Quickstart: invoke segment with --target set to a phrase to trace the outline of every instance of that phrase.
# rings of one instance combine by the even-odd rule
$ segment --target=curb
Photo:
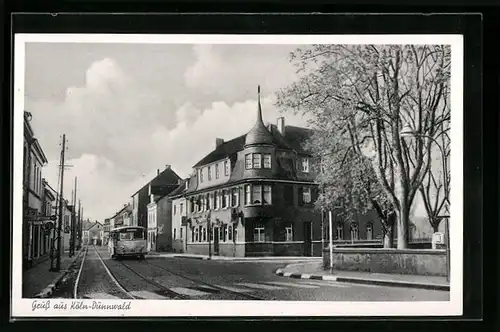
[[[368,284],[384,286],[414,288],[434,290],[449,291],[450,287],[449,285],[439,284],[428,284],[411,282],[401,281],[384,280],[376,279],[370,279],[350,277],[345,277],[326,275],[314,275],[299,273],[284,272],[283,269],[278,269],[275,273],[279,276],[300,279],[325,280],[330,281],[343,282],[363,284]]]
[[[286,258],[280,259],[276,258],[272,259],[269,259],[265,257],[258,257],[249,259],[248,257],[231,257],[215,256],[211,258],[207,256],[189,256],[177,255],[173,255],[169,257],[178,258],[190,259],[203,260],[208,260],[231,261],[242,262],[249,261],[247,262],[256,261],[261,261],[281,263],[283,261],[288,261],[293,262],[299,264],[311,261],[311,259],[295,258]],[[156,257],[163,258],[161,255]],[[153,254],[151,258],[155,257]]]
[[[52,283],[48,285],[40,292],[33,297],[35,298],[46,298],[51,296],[55,289],[60,283],[64,277],[69,271],[68,269],[64,269],[66,270],[61,270],[59,274],[53,279]],[[69,267],[74,264],[74,263],[78,258],[84,250],[84,248],[82,248],[75,257],[70,263],[68,266]]]

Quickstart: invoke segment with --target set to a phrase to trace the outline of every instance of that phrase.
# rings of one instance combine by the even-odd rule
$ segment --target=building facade
[[[171,169],[170,165],[166,165],[165,169],[161,172],[157,169],[157,176],[132,195],[132,205],[131,224],[135,226],[141,226],[147,229],[148,225],[148,209],[147,207],[150,202],[150,186],[156,193],[156,190],[165,190],[169,192],[177,188],[180,177]]]
[[[187,200],[183,195],[188,189],[189,179],[185,179],[175,191],[171,193],[170,197],[172,204],[172,223],[171,227],[172,245],[172,251],[178,253],[183,253],[187,251],[186,243],[186,238],[188,233],[187,222],[186,223],[187,215]]]
[[[56,205],[56,200],[57,194],[55,191],[48,183],[45,179],[42,179],[43,188],[42,205],[42,215],[47,217],[49,216],[53,216],[54,220],[49,220],[39,223],[43,225],[42,226],[41,237],[39,242],[33,246],[38,253],[34,253],[34,257],[46,255],[46,254],[50,253],[52,242],[54,238],[55,219],[57,212],[55,209]]]
[[[176,192],[181,185],[181,180],[174,186],[170,185],[162,186],[157,186],[149,185],[150,201],[147,207],[148,209],[148,250],[155,251],[172,251],[173,246],[172,231],[172,201],[170,197],[172,194]]]
[[[267,125],[263,124],[259,93],[256,123],[248,133],[227,142],[217,138],[215,149],[194,166],[194,175],[190,177],[187,191],[175,199],[182,197],[186,199],[187,207],[186,224],[187,238],[186,249],[188,253],[230,256],[321,256],[321,214],[313,208],[318,192],[311,155],[301,146],[312,133],[309,129],[285,125],[285,118],[279,118],[277,125]]]
[[[98,221],[94,221],[96,222],[90,224],[84,231],[83,241],[85,245],[92,245],[101,246],[103,245],[104,229],[104,225]]]
[[[24,112],[24,134],[23,157],[23,254],[24,268],[30,267],[36,259],[41,256],[40,247],[42,243],[44,235],[43,223],[40,219],[44,214],[45,208],[43,198],[45,189],[42,182],[42,168],[47,164],[47,159],[35,135],[30,123],[32,117],[29,112]]]

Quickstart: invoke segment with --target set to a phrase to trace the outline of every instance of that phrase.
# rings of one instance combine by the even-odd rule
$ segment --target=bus
[[[146,228],[139,226],[125,226],[111,229],[109,233],[108,250],[109,254],[112,259],[117,259],[123,257],[136,257],[140,259],[144,259],[147,253],[146,232]]]

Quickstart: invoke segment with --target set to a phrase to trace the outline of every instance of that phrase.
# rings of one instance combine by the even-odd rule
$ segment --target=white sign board
[[[444,234],[440,232],[437,232],[433,234],[433,237],[432,242],[434,242],[436,244],[444,244]]]

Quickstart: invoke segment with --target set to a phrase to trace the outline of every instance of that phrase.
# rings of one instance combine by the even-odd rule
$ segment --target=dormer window
[[[216,164],[215,167],[216,179],[219,179],[220,175],[219,164]]]
[[[200,183],[203,183],[203,169],[200,169]]]
[[[229,163],[226,159],[226,161],[224,161],[224,172],[225,176],[228,176],[229,174]]]
[[[211,170],[211,166],[208,166],[208,181],[211,181],[212,177]]]
[[[301,159],[301,171],[305,173],[308,173],[310,169],[309,164],[309,158],[305,157],[304,157],[302,158]]]

